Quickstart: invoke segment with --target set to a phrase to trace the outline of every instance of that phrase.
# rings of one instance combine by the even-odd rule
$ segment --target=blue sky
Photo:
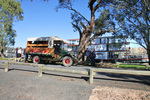
[[[33,2],[32,2],[29,0],[24,0],[21,2],[22,8],[24,12],[23,17],[24,15],[24,20],[22,21],[15,22],[13,27],[17,32],[17,36],[15,40],[16,42],[14,47],[26,47],[26,41],[28,37],[44,37],[53,36],[57,36],[61,38],[66,40],[69,39],[79,38],[78,32],[74,32],[71,24],[70,11],[66,9],[59,9],[59,11],[57,13],[55,9],[58,4],[58,0],[49,0],[49,2],[45,2],[41,0],[33,0]],[[76,0],[76,1],[73,7],[74,7],[78,10],[85,16],[86,16],[88,20],[90,18],[90,14],[89,10],[85,9],[87,8],[88,0]]]
[[[57,36],[61,38],[66,40],[69,39],[74,39],[79,38],[79,36],[78,32],[74,32],[71,23],[70,13],[72,12],[66,9],[59,9],[59,11],[57,13],[55,9],[58,4],[59,4],[58,1],[60,0],[49,0],[49,2],[45,2],[41,0],[33,0],[33,2],[32,2],[29,0],[22,0],[21,2],[21,6],[24,12],[23,17],[24,15],[24,20],[22,21],[15,22],[13,27],[17,32],[17,36],[15,39],[15,43],[14,47],[21,47],[25,48],[26,46],[28,36],[29,37],[42,37]],[[88,7],[87,9],[88,0],[75,0],[73,7],[89,20],[90,18],[90,13]],[[99,13],[97,13],[96,16],[97,18],[99,15]],[[111,34],[107,34],[105,35],[109,35]]]

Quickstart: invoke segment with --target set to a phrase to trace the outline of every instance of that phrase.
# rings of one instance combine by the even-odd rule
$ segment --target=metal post
[[[5,63],[5,72],[8,72],[8,64],[10,63],[6,62]]]
[[[145,69],[148,69],[149,65],[150,64],[145,64]]]
[[[117,63],[117,68],[119,68],[119,64],[121,63],[117,62],[116,65]]]
[[[38,76],[41,77],[42,77],[42,71],[43,65],[39,65],[38,68],[39,66]]]
[[[101,61],[103,64],[103,54],[101,54]]]
[[[91,67],[90,71],[90,75],[89,80],[90,84],[93,84],[93,69]]]

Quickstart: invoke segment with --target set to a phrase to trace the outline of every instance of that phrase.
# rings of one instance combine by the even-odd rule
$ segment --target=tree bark
[[[78,50],[78,61],[81,62],[84,60],[82,59],[84,55],[84,53],[86,49],[88,46],[88,41],[90,38],[90,37],[94,30],[95,22],[95,13],[94,15],[95,12],[92,8],[91,13],[91,24],[83,29],[86,29],[83,31],[81,39]]]
[[[148,62],[150,66],[150,49],[148,47],[147,51],[148,57],[149,62]]]
[[[88,39],[91,37],[86,35],[88,34],[86,33],[82,36],[78,50],[78,61],[81,62],[84,60],[82,59],[84,55],[84,53],[88,45],[87,44]]]
[[[91,19],[89,20],[91,20],[88,26],[85,26],[81,21],[81,24],[84,29],[83,33],[82,31],[82,36],[80,33],[80,41],[78,49],[78,55],[77,59],[78,57],[78,62],[82,62],[83,61],[82,57],[83,59],[84,53],[85,51],[88,46],[91,42],[91,39],[90,38],[93,32],[94,32],[95,22],[95,11],[99,8],[100,4],[102,1],[103,0],[99,0],[96,6],[94,8],[94,2],[95,4],[96,0],[91,0],[89,4],[91,13]]]
[[[5,52],[1,53],[1,57],[4,58],[5,58],[4,53]]]
[[[148,54],[148,56],[149,62],[148,62],[150,66],[150,54]]]
[[[3,46],[1,46],[1,57],[4,58],[5,56],[4,55]]]

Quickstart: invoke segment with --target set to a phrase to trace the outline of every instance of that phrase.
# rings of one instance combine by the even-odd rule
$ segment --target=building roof
[[[114,38],[114,36],[100,36],[95,39],[102,38]],[[68,41],[73,41],[78,40],[80,39],[68,39]],[[118,36],[116,36],[116,38],[121,38]],[[128,37],[124,35],[123,37]]]
[[[54,37],[37,37],[27,38],[27,41],[43,41],[56,40],[64,42],[64,43],[68,43],[69,42],[56,36],[52,36]]]
[[[68,39],[68,41],[73,41],[78,40],[80,39]]]

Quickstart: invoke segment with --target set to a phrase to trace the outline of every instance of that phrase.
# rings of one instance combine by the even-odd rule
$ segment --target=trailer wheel
[[[40,57],[38,56],[34,56],[33,59],[33,63],[38,64],[40,63]]]
[[[63,65],[66,67],[70,67],[73,63],[73,59],[69,56],[65,56],[63,59]]]

